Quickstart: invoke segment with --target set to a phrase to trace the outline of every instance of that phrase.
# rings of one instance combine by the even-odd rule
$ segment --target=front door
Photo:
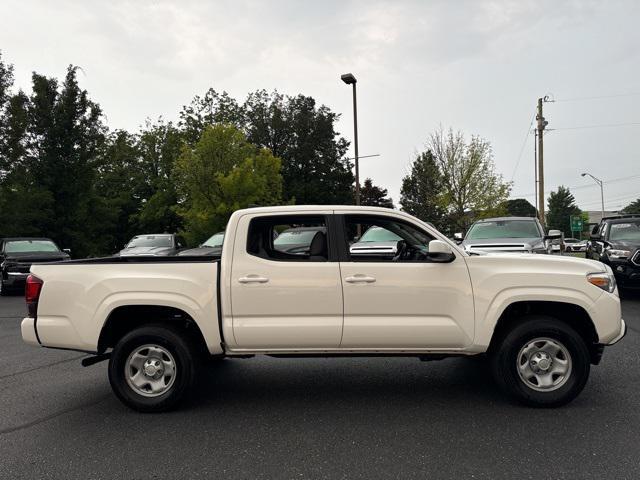
[[[357,215],[344,215],[344,226],[347,260],[340,263],[344,300],[344,322],[341,349],[452,349],[464,347],[472,343],[474,335],[474,307],[470,278],[465,261],[459,253],[451,263],[430,263],[427,254],[429,241],[435,238],[423,228],[401,217],[392,215]]]
[[[239,220],[234,247],[231,277],[231,306],[233,321],[233,333],[237,349],[301,350],[310,349],[334,349],[339,346],[342,329],[342,290],[337,257],[329,252],[333,251],[327,229],[327,220],[331,212],[318,211],[292,215],[245,215]]]

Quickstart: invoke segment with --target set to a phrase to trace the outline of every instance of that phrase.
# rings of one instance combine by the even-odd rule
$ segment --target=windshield
[[[59,248],[51,240],[20,240],[18,241],[8,241],[5,245],[5,253],[11,253],[36,252],[59,252]]]
[[[202,244],[202,246],[211,247],[218,247],[222,246],[224,238],[224,232],[219,232],[221,233],[217,233],[212,236]]]
[[[486,221],[474,224],[467,235],[467,239],[475,240],[484,239],[513,238],[533,238],[542,236],[535,221],[525,220],[502,220],[498,221]]]
[[[610,228],[609,239],[611,241],[640,241],[640,220],[635,222],[611,224]]]
[[[394,233],[384,228],[380,227],[371,227],[361,236],[360,242],[390,242],[402,240],[402,238]]]
[[[283,245],[310,244],[313,239],[314,235],[320,230],[298,230],[292,229],[283,231],[274,241],[274,246]]]
[[[128,244],[126,248],[141,247],[172,247],[172,241],[170,235],[149,235],[147,236],[138,236],[133,238]]]

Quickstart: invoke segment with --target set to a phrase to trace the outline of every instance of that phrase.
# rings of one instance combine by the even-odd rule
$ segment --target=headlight
[[[629,257],[631,253],[629,250],[609,249],[606,250],[606,251],[609,257],[615,259],[625,259]]]
[[[610,293],[614,292],[616,288],[616,284],[614,275],[610,272],[600,272],[598,273],[593,273],[587,274],[587,278],[588,282]]]

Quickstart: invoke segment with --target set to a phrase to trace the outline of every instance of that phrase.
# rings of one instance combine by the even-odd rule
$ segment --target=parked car
[[[300,255],[308,255],[310,248],[312,242],[318,232],[326,236],[326,227],[317,225],[312,226],[288,228],[279,233],[275,229],[272,233],[274,249],[284,253]]]
[[[114,255],[123,257],[134,256],[169,256],[176,255],[180,250],[185,248],[186,244],[182,237],[174,234],[147,234],[133,237],[125,246],[122,250]]]
[[[119,400],[139,411],[161,411],[175,407],[198,377],[207,357],[245,357],[263,354],[279,357],[413,355],[425,360],[486,353],[494,376],[504,390],[526,404],[545,407],[565,404],[577,396],[586,383],[592,363],[598,365],[605,347],[619,341],[626,332],[612,270],[603,263],[571,257],[475,253],[459,247],[433,228],[406,213],[382,208],[346,206],[287,206],[251,208],[234,212],[229,221],[221,260],[210,257],[164,257],[92,259],[32,266],[26,297],[28,316],[22,320],[22,337],[28,344],[85,351],[95,356],[82,359],[85,366],[109,358],[109,381]],[[368,225],[382,226],[402,238],[403,247],[395,256],[370,261],[349,253],[350,233]],[[289,229],[311,241],[304,252],[279,250],[276,243]]]
[[[586,251],[587,244],[587,240],[581,240],[574,238],[565,238],[564,241],[565,252],[569,253],[582,252]]]
[[[370,226],[359,239],[356,236],[357,241],[350,246],[350,251],[351,255],[393,257],[397,254],[398,248],[398,244],[402,241],[402,237],[380,226]]]
[[[225,233],[224,232],[219,232],[213,235],[208,239],[196,248],[188,249],[180,251],[177,255],[184,256],[215,256],[219,257],[221,254]]]
[[[605,217],[593,230],[587,248],[586,257],[603,262],[612,268],[618,283],[622,288],[640,288],[640,215],[623,215],[625,216]]]
[[[544,234],[544,229],[537,218],[527,217],[501,217],[481,220],[474,222],[463,238],[462,233],[456,233],[454,238],[461,242],[461,246],[466,250],[481,250],[489,252],[510,252],[550,254],[553,250],[550,240],[561,238],[561,232],[557,230],[551,230],[548,236]]]
[[[47,238],[24,237],[0,238],[0,295],[4,295],[12,291],[23,290],[31,265],[35,262],[55,262],[70,259],[70,250],[63,251],[51,240]]]

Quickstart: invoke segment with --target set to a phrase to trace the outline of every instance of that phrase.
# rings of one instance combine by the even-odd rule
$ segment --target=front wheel
[[[196,357],[192,344],[186,336],[178,330],[161,325],[150,325],[133,330],[124,336],[116,345],[111,356],[109,366],[109,380],[115,394],[124,404],[135,410],[142,412],[158,412],[172,409],[181,401],[191,386],[195,377]]]
[[[492,369],[497,383],[509,394],[527,405],[539,407],[551,407],[563,405],[574,399],[584,388],[590,372],[590,358],[587,346],[581,335],[564,322],[545,316],[529,316],[506,334],[492,354]]]

